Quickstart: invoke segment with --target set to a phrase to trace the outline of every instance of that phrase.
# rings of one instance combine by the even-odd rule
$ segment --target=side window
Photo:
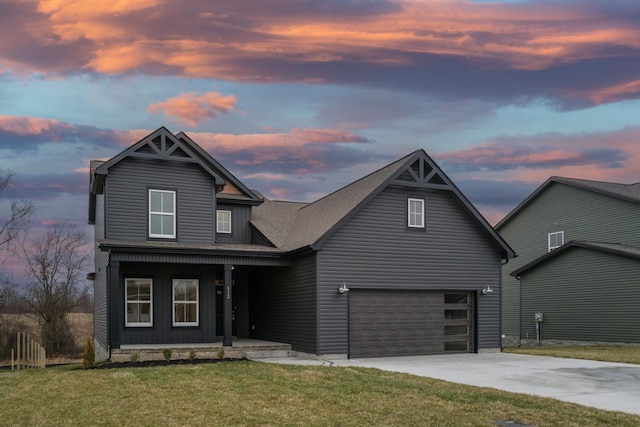
[[[199,307],[198,303],[199,295],[199,281],[196,279],[173,279],[173,326],[198,326],[199,322]]]
[[[563,245],[564,243],[564,234],[563,230],[558,232],[548,233],[548,252],[549,252]]]
[[[217,210],[217,222],[216,231],[219,233],[232,233],[231,219],[232,215],[231,211],[227,210]]]
[[[424,199],[408,198],[408,227],[413,228],[424,228],[425,224],[425,212]]]
[[[149,190],[149,236],[161,238],[176,238],[176,195],[175,191],[153,190]]]
[[[125,322],[125,326],[130,327],[149,327],[153,326],[153,317],[152,308],[153,304],[152,291],[152,279],[148,278],[137,278],[135,279],[125,279],[125,299],[126,305]]]

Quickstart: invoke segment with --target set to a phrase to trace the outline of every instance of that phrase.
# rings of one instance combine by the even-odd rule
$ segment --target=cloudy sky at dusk
[[[90,159],[108,159],[160,126],[186,133],[248,185],[275,199],[311,201],[421,147],[429,153],[493,225],[551,175],[629,183],[640,181],[640,2],[633,0],[552,0],[492,1],[450,0],[311,0],[181,1],[155,0],[0,0],[0,168],[12,170],[17,194],[35,202],[37,209],[36,225],[62,218],[86,225]]]

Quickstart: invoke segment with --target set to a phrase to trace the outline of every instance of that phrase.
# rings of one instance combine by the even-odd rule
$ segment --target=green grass
[[[583,346],[551,346],[529,347],[505,348],[504,352],[558,357],[584,359],[623,363],[640,364],[640,346],[636,345],[585,345]]]
[[[513,420],[538,426],[640,426],[640,417],[621,413],[604,411],[554,400],[450,383],[432,379],[365,368],[279,365],[244,361],[226,363],[89,370],[83,370],[79,365],[28,371],[0,371],[0,425],[154,425],[368,426],[400,425],[407,426],[491,426],[494,420]]]

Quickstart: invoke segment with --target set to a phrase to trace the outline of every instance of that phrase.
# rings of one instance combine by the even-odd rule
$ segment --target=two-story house
[[[501,263],[515,255],[511,249],[423,150],[416,151],[312,203],[272,201],[251,190],[186,135],[159,129],[106,162],[92,162],[89,220],[95,224],[95,343],[98,360],[109,359],[112,350],[125,346],[221,343],[231,347],[236,339],[249,338],[290,344],[295,351],[319,356],[346,357],[474,352],[500,348],[500,313]]]
[[[509,344],[518,344],[521,339],[640,342],[640,225],[640,184],[623,184],[556,177],[551,177],[496,225],[496,229],[512,246],[519,256],[503,267],[503,332]]]

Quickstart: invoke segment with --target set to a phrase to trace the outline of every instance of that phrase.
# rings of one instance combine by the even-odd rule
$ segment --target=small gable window
[[[548,252],[549,252],[563,245],[564,243],[564,234],[563,230],[558,232],[548,233]]]
[[[156,190],[149,190],[149,236],[159,238],[176,238],[176,202],[176,195],[175,191]]]
[[[219,233],[226,233],[228,234],[232,232],[231,221],[231,211],[227,210],[217,210],[217,224],[216,231]]]
[[[424,228],[425,224],[425,218],[424,199],[412,198],[408,198],[408,227],[413,228]]]

